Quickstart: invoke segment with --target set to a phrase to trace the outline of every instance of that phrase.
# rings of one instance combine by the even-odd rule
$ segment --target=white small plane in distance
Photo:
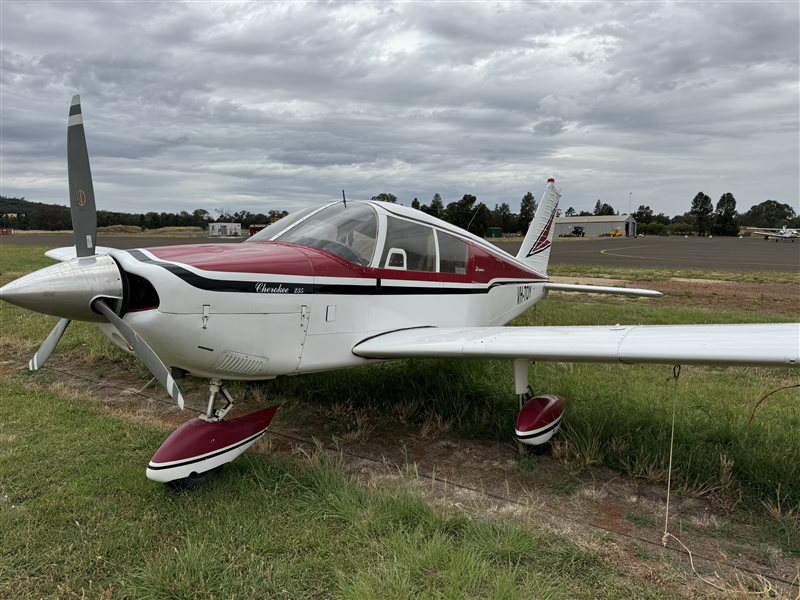
[[[771,239],[777,242],[779,241],[786,240],[793,242],[800,237],[800,230],[789,228],[785,225],[781,228],[762,228],[751,232],[752,235],[762,235],[767,242]]]
[[[0,288],[0,299],[42,313],[61,318],[29,363],[31,371],[42,367],[72,319],[95,322],[109,339],[124,350],[135,353],[182,408],[184,401],[176,380],[187,374],[210,379],[206,414],[182,425],[161,445],[146,469],[148,478],[177,487],[192,485],[235,458],[264,433],[278,407],[269,407],[235,419],[224,419],[233,402],[222,381],[258,380],[372,364],[382,360],[415,357],[474,357],[511,360],[520,410],[514,431],[521,442],[535,446],[547,442],[559,427],[565,405],[561,397],[531,394],[528,373],[531,361],[552,361],[779,366],[800,366],[800,324],[772,324],[560,327],[507,327],[503,326],[554,290],[658,296],[658,292],[627,288],[556,284],[546,276],[560,191],[551,178],[516,257],[461,229],[414,209],[378,202],[334,202],[301,210],[267,227],[243,244],[204,244],[122,250],[96,247],[96,211],[79,96],[73,97],[68,120],[68,172],[75,246],[48,251],[47,256],[63,261],[17,279]]]

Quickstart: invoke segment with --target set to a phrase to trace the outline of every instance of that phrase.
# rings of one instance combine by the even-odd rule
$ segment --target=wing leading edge
[[[458,357],[509,359],[525,358],[535,361],[575,362],[618,362],[626,364],[644,363],[771,366],[800,366],[800,323],[785,324],[582,326],[443,328],[421,328],[389,332],[366,339],[355,346],[352,352],[360,357],[382,359],[423,357],[427,358]]]

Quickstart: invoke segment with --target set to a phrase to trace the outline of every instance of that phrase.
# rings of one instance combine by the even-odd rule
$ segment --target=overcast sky
[[[22,2],[0,1],[2,64],[0,194],[67,205],[66,118],[72,94],[81,94],[98,208],[135,212],[205,209],[291,210],[339,197],[343,187],[350,199],[366,199],[381,192],[392,192],[406,205],[415,197],[426,204],[437,191],[447,204],[469,192],[491,207],[505,201],[518,211],[520,198],[530,189],[538,200],[550,175],[563,187],[562,208],[591,209],[598,198],[622,212],[646,203],[656,212],[682,214],[700,189],[716,202],[725,191],[735,194],[740,212],[769,198],[800,208],[800,64],[800,6],[799,2],[641,3],[327,3]]]

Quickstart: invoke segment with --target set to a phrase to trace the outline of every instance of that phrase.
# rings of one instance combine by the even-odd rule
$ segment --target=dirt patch
[[[666,295],[657,301],[672,306],[698,306],[710,308],[732,308],[749,312],[762,313],[774,313],[796,317],[800,314],[800,287],[790,283],[762,283],[676,278],[657,282],[629,282],[632,287],[648,287],[661,291]]]
[[[778,314],[794,318],[800,317],[800,286],[790,283],[762,283],[699,279],[674,278],[655,281],[630,281],[606,278],[570,277],[553,277],[552,282],[604,286],[615,286],[650,289],[662,292],[664,296],[654,299],[644,300],[666,306],[687,307],[701,307],[717,309],[733,309],[746,312]],[[576,296],[575,292],[549,292],[557,297]]]

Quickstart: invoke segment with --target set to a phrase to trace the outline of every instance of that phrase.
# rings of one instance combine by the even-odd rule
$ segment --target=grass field
[[[311,460],[305,467],[255,456],[244,457],[203,488],[190,494],[175,494],[144,479],[142,466],[165,432],[104,416],[97,403],[5,380],[0,385],[0,555],[0,597],[7,598],[296,598],[487,598],[664,597],[664,592],[648,582],[628,580],[608,561],[562,537],[520,529],[504,523],[476,521],[430,509],[423,501],[408,494],[367,492],[349,482],[323,460]]]
[[[76,398],[42,377],[32,377],[20,369],[56,321],[4,304],[0,306],[0,351],[5,375],[0,383],[0,540],[0,597],[128,597],[132,598],[319,597],[368,598],[667,597],[676,589],[629,575],[590,548],[566,538],[495,520],[471,519],[396,491],[366,492],[321,458],[301,464],[249,454],[195,494],[173,495],[143,478],[143,467],[164,436],[163,429],[110,417],[97,401]],[[796,369],[685,368],[676,383],[668,366],[538,364],[530,374],[533,391],[557,393],[569,399],[564,431],[553,447],[566,472],[584,474],[603,464],[629,476],[657,482],[665,480],[673,405],[677,414],[673,482],[680,495],[703,497],[722,510],[739,514],[758,537],[800,557],[800,410],[797,388],[779,391],[766,400],[749,422],[755,403],[771,390],[798,383]],[[280,417],[290,423],[313,423],[320,413],[358,415],[368,424],[400,422],[424,429],[431,423],[459,437],[507,441],[516,411],[510,364],[499,361],[401,361],[372,367],[235,387],[234,396],[260,392],[283,404]],[[566,324],[753,322],[798,320],[800,315],[778,315],[708,308],[663,308],[655,301],[579,297],[547,300],[518,319],[515,324],[555,325]],[[150,378],[136,360],[114,349],[91,325],[73,323],[56,354],[102,373],[124,368]],[[41,248],[2,247],[0,283],[50,263]],[[628,521],[648,524],[653,517],[630,512]],[[521,469],[535,468],[536,458],[521,460]]]

